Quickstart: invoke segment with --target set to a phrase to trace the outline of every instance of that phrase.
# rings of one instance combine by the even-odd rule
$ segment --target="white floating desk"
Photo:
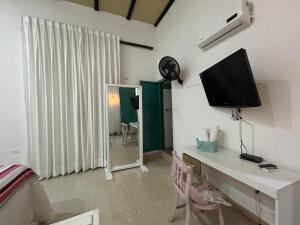
[[[239,158],[239,153],[233,151],[221,149],[216,153],[209,153],[201,152],[194,146],[183,148],[183,153],[184,153],[217,170],[259,191],[268,195],[275,199],[275,225],[300,225],[300,211],[296,212],[296,209],[300,210],[300,189],[300,175],[290,171],[284,170],[273,172],[265,172],[258,167],[258,164],[243,160]]]

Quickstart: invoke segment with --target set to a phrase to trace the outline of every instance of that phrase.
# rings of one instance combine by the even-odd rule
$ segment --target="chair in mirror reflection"
[[[132,143],[133,145],[133,143],[137,144],[137,129],[135,127],[131,126],[132,123],[129,124],[129,128],[128,129],[128,124],[124,123],[121,124],[122,130],[121,128],[122,132],[123,141],[122,139],[122,145],[126,147],[128,143]]]

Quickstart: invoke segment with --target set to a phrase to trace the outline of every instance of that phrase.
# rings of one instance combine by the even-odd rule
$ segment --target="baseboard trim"
[[[161,151],[159,150],[154,150],[156,151],[147,152],[143,153],[143,156],[144,162],[148,162],[153,160],[161,158]]]
[[[161,150],[161,158],[162,158],[171,163],[172,163],[172,156],[165,152],[166,151]]]

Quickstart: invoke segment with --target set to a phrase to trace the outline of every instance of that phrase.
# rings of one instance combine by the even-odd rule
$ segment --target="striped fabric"
[[[0,204],[4,202],[13,192],[15,190],[24,182],[31,177],[35,176],[35,173],[29,168],[23,165],[13,164],[14,165],[6,166],[0,165]]]

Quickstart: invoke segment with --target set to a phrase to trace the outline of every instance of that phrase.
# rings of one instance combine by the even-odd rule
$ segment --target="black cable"
[[[232,115],[231,116],[234,120],[238,120],[237,121],[242,119],[241,113],[241,109],[239,108],[235,108],[235,109],[235,113],[233,108],[232,107],[231,109]]]
[[[238,120],[242,120],[241,111],[241,109],[240,108],[236,108],[236,119]]]
[[[243,143],[241,139],[240,141],[240,147],[241,155],[243,152]]]
[[[235,110],[235,114],[234,116],[234,112],[232,108],[232,117],[233,115],[236,120],[242,120],[241,111],[241,109],[240,108],[236,108]],[[243,140],[240,140],[240,150],[242,154],[243,152],[243,147],[246,151],[246,154],[248,154],[248,150],[247,148],[243,142]]]
[[[246,146],[244,144],[242,140],[241,143],[242,141],[242,145],[246,151],[246,154],[248,154],[248,150]]]
[[[231,115],[232,119],[235,119],[236,118],[234,112],[232,108],[231,109],[232,113],[232,117]]]
[[[256,198],[257,196],[256,201],[256,211],[258,211],[258,225],[262,225],[261,220],[261,214],[262,210],[261,206],[260,202],[261,203],[260,197],[259,193],[260,194],[259,190],[256,190],[255,192],[256,194]]]
[[[246,154],[248,154],[248,150],[246,146],[244,144],[242,140],[240,140],[240,149],[242,154],[243,152],[243,147],[246,151]]]

